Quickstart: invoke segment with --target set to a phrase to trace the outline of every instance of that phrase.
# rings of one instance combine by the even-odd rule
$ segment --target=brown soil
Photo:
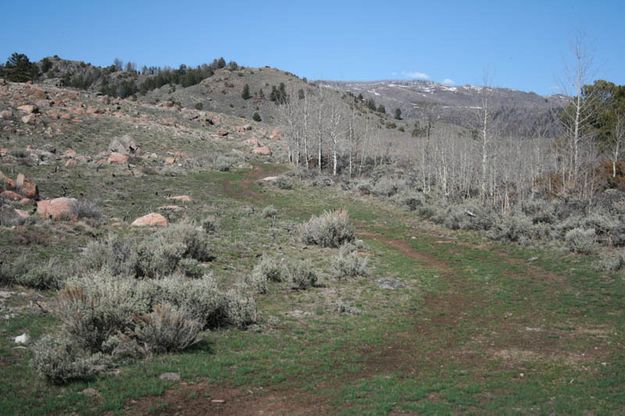
[[[164,396],[143,398],[130,404],[125,411],[130,415],[172,415],[187,416],[204,415],[227,416],[280,415],[307,416],[327,414],[328,412],[323,403],[318,400],[311,394],[297,390],[273,390],[260,388],[250,389],[211,385],[206,383],[188,384],[183,382],[176,387],[165,392]]]
[[[380,241],[389,246],[399,251],[404,255],[421,263],[428,267],[437,269],[441,271],[450,271],[449,265],[445,262],[430,255],[414,250],[407,241],[389,238],[377,233],[369,231],[358,231],[358,236],[370,238]]]

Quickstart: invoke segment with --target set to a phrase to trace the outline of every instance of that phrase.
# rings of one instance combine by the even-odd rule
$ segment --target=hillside
[[[470,128],[475,128],[475,113],[482,105],[482,88],[474,86],[453,86],[427,81],[396,81],[350,82],[320,81],[319,83],[340,91],[348,91],[355,95],[361,94],[365,97],[374,99],[376,103],[384,105],[389,113],[398,107],[406,118],[422,120],[433,114],[437,120]],[[503,135],[515,135],[523,137],[542,136],[553,137],[558,130],[557,113],[568,101],[568,97],[557,95],[544,97],[531,92],[526,92],[502,88],[488,88],[490,104],[496,113],[495,118]]]
[[[136,96],[140,100],[153,104],[165,101],[174,102],[184,107],[219,112],[249,119],[255,115],[267,123],[277,125],[284,122],[272,94],[282,84],[290,96],[297,96],[302,91],[316,91],[318,86],[337,91],[346,105],[353,105],[355,97],[361,96],[385,107],[387,114],[377,114],[382,124],[394,124],[408,132],[413,132],[415,121],[421,126],[429,119],[444,126],[454,126],[463,130],[475,129],[476,110],[482,105],[482,88],[473,86],[452,86],[426,81],[392,81],[348,82],[322,81],[311,83],[290,73],[269,67],[257,68],[244,68],[233,62],[228,63],[222,58],[194,68],[181,65],[178,69],[145,67],[140,70],[131,63],[100,67],[79,61],[71,61],[54,56],[45,58],[36,64],[40,75],[38,81],[47,85],[66,86],[122,97]],[[569,99],[560,95],[543,97],[533,93],[500,88],[489,88],[488,93],[498,134],[505,137],[555,137],[559,131],[558,113]],[[396,108],[402,111],[402,120],[393,119]],[[245,84],[249,89],[249,97],[242,97]]]

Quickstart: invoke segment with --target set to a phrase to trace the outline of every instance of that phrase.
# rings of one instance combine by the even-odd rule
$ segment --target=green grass
[[[183,379],[251,388],[260,386],[294,394],[309,391],[335,415],[384,415],[396,410],[421,414],[619,414],[625,410],[623,357],[624,281],[619,275],[603,275],[593,270],[591,258],[559,254],[553,251],[486,242],[474,233],[458,233],[455,240],[441,243],[441,235],[418,223],[409,213],[371,199],[355,198],[333,187],[281,190],[245,181],[250,172],[199,171],[179,176],[118,177],[109,184],[116,197],[100,198],[105,215],[129,219],[166,203],[165,193],[189,194],[194,197],[185,214],[198,220],[210,214],[218,218],[219,229],[214,241],[219,256],[209,267],[226,283],[251,270],[259,254],[270,252],[286,257],[310,258],[321,272],[324,287],[298,292],[273,283],[268,294],[258,298],[262,319],[260,328],[243,331],[231,329],[205,333],[200,344],[180,354],[159,356],[120,369],[119,375],[102,375],[89,382],[57,387],[36,378],[28,366],[30,352],[13,348],[10,337],[27,330],[35,339],[55,324],[53,319],[32,309],[13,319],[0,321],[1,340],[0,414],[102,413],[125,414],[129,401],[148,396],[159,396],[174,384],[158,379],[158,375],[171,370],[180,373]],[[302,247],[292,227],[325,209],[346,207],[368,246],[373,270],[370,278],[338,283],[324,273],[337,250]],[[59,244],[41,245],[38,250],[47,255],[73,252],[91,238],[107,234],[110,224],[96,230],[35,224]],[[85,173],[63,177],[88,196],[97,198],[104,179]],[[358,315],[339,314],[331,307],[331,300],[346,300],[363,311]],[[392,277],[406,283],[406,289],[381,290],[374,281],[380,277]],[[97,388],[104,400],[92,403],[78,392],[87,387]],[[263,208],[272,203],[279,211],[275,224],[259,215]],[[423,257],[410,257],[387,241],[400,241]],[[0,243],[9,247],[15,239],[9,232],[1,232]],[[168,403],[154,400],[152,413],[167,410]],[[14,243],[9,249],[13,254],[30,249]],[[43,184],[50,190],[56,182],[51,179]],[[265,166],[267,173],[276,167]]]

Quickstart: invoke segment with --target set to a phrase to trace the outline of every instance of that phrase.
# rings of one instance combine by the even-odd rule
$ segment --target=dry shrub
[[[293,289],[304,290],[314,286],[318,279],[317,274],[309,260],[301,261],[303,260],[291,260],[286,267],[286,272],[287,278],[291,283]]]
[[[32,346],[33,356],[31,364],[37,373],[53,383],[60,384],[76,380],[86,380],[91,378],[108,367],[110,363],[108,359],[101,354],[93,354],[77,345],[72,338],[62,333],[54,335],[47,335],[43,337]]]
[[[203,326],[197,321],[188,318],[186,314],[182,312],[177,308],[168,304],[158,304],[154,306],[153,311],[137,318],[138,324],[134,332],[138,343],[145,345],[150,352],[158,353],[175,352],[181,351],[198,342],[198,335]]]
[[[347,211],[343,209],[339,209],[334,211],[326,211],[321,215],[317,217],[313,216],[308,222],[302,225],[300,229],[302,240],[306,244],[337,248],[346,243],[350,243],[354,241],[354,229],[350,222]]]
[[[351,244],[346,244],[339,249],[339,253],[334,259],[332,265],[332,275],[337,279],[341,279],[351,277],[359,277],[368,275],[368,257],[361,256],[357,251],[355,246]]]

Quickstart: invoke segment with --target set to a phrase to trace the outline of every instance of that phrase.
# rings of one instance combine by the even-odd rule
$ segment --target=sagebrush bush
[[[217,219],[211,216],[206,218],[201,222],[201,226],[205,233],[210,234],[212,234],[216,232],[218,227],[217,226]]]
[[[125,240],[113,235],[109,235],[105,240],[90,241],[79,259],[80,268],[92,271],[105,271],[115,276],[134,276],[136,272],[137,254],[134,243],[129,240]]]
[[[181,241],[171,240],[162,235],[155,235],[154,237],[142,241],[137,248],[137,252],[136,273],[138,277],[153,278],[160,278],[172,274],[186,251],[186,245]]]
[[[80,219],[90,219],[96,221],[102,220],[102,213],[98,206],[94,203],[90,201],[80,199],[75,202],[72,207],[72,210],[76,217]]]
[[[524,214],[520,213],[516,213],[515,215],[501,215],[496,218],[492,227],[488,232],[488,236],[492,239],[505,241],[525,243],[534,237],[534,225],[531,219]]]
[[[182,258],[178,263],[178,267],[182,273],[187,277],[194,279],[200,278],[205,274],[205,270],[201,263],[197,260],[192,258]]]
[[[205,275],[199,279],[181,279],[178,277],[172,276],[159,280],[149,282],[150,286],[152,302],[153,304],[162,303],[168,303],[178,308],[186,314],[189,319],[195,320],[201,323],[203,328],[213,328],[227,326],[225,319],[224,306],[225,302],[224,295],[219,289],[215,280],[211,275]]]
[[[274,218],[278,215],[278,210],[272,205],[268,205],[270,206],[267,206],[262,210],[261,215],[264,218]]]
[[[202,328],[202,324],[195,320],[189,319],[187,314],[183,313],[177,308],[168,304],[157,304],[150,313],[142,315],[137,318],[138,324],[134,331],[135,336],[139,344],[146,346],[149,351],[155,353],[176,352],[184,350],[198,341],[198,335]]]
[[[293,289],[304,290],[314,286],[318,280],[317,275],[309,259],[304,261],[300,260],[291,260],[286,267],[286,274],[288,279],[291,283]]]
[[[621,270],[625,265],[625,259],[622,253],[617,252],[615,253],[610,252],[606,253],[601,253],[600,258],[596,265],[596,268],[601,271],[606,271],[613,272]]]
[[[403,185],[402,181],[401,181],[396,178],[384,176],[378,179],[375,183],[371,189],[371,193],[377,196],[390,197],[396,194]]]
[[[571,251],[582,254],[589,254],[594,253],[597,247],[595,229],[589,229],[575,228],[565,233],[565,242],[567,246]]]
[[[368,258],[360,256],[354,245],[346,244],[339,249],[339,253],[334,259],[332,265],[332,276],[337,279],[342,279],[350,277],[359,277],[368,275]]]
[[[330,247],[337,248],[346,243],[350,243],[354,241],[354,229],[350,222],[347,211],[343,209],[339,209],[334,211],[326,211],[321,215],[317,217],[313,216],[308,222],[302,225],[300,231],[303,243],[311,245],[318,245],[322,247]]]
[[[220,154],[215,161],[214,165],[217,170],[222,172],[226,172],[230,170],[234,164],[233,160],[231,158],[221,155]]]
[[[495,215],[486,208],[480,206],[478,202],[466,200],[462,204],[450,206],[442,218],[436,215],[432,219],[436,222],[444,224],[447,228],[456,229],[464,229],[482,231],[488,230],[492,227]]]
[[[290,190],[293,189],[294,184],[292,179],[286,176],[282,175],[281,174],[274,182],[275,186],[276,186],[280,189],[286,190]]]
[[[103,343],[102,348],[103,352],[109,355],[115,364],[130,363],[134,361],[145,357],[149,352],[147,345],[140,345],[137,341],[136,337],[132,336],[135,334],[124,334],[118,331],[118,333],[110,337]]]
[[[10,227],[24,224],[25,219],[18,215],[14,209],[9,206],[0,206],[0,226]]]
[[[68,272],[66,266],[57,259],[53,258],[43,263],[37,263],[31,266],[29,270],[15,275],[15,283],[20,285],[43,290],[48,289],[58,289],[62,287],[64,281],[67,277]]]
[[[209,261],[214,258],[208,235],[203,228],[197,227],[190,223],[182,222],[162,229],[137,243],[130,240],[125,240],[113,237],[101,242],[93,242],[88,245],[83,256],[82,264],[88,270],[107,270],[116,275],[124,275],[145,278],[160,278],[172,274],[183,259],[194,259],[198,261]]]
[[[254,273],[253,270],[251,274],[245,275],[239,284],[243,287],[249,288],[255,292],[261,294],[267,294],[269,286],[267,278],[264,274],[258,273]]]
[[[227,292],[225,296],[224,308],[226,323],[239,328],[244,328],[256,322],[258,318],[257,312],[257,308],[255,300],[248,292],[239,288],[235,288]]]
[[[19,276],[26,274],[29,270],[31,266],[31,259],[25,255],[21,255],[11,261],[7,258],[0,259],[0,283],[6,285],[10,285],[15,283]]]
[[[64,334],[60,333],[55,335],[45,335],[32,346],[33,356],[31,364],[37,373],[48,380],[56,384],[60,384],[75,380],[86,380],[91,378],[100,372],[106,369],[110,364],[106,357],[101,354],[92,354],[76,344],[72,338]]]
[[[285,267],[283,263],[276,258],[271,256],[263,255],[259,263],[253,268],[252,274],[257,274],[263,276],[266,280],[274,282],[281,282],[284,277]]]
[[[139,314],[147,313],[150,309],[151,299],[141,288],[141,282],[128,278],[115,277],[102,273],[95,273],[85,277],[68,281],[66,286],[59,294],[54,305],[54,311],[61,321],[66,332],[73,337],[80,346],[93,352],[101,351],[103,343],[110,337],[119,332],[123,333],[134,328],[135,324],[133,317]]]

